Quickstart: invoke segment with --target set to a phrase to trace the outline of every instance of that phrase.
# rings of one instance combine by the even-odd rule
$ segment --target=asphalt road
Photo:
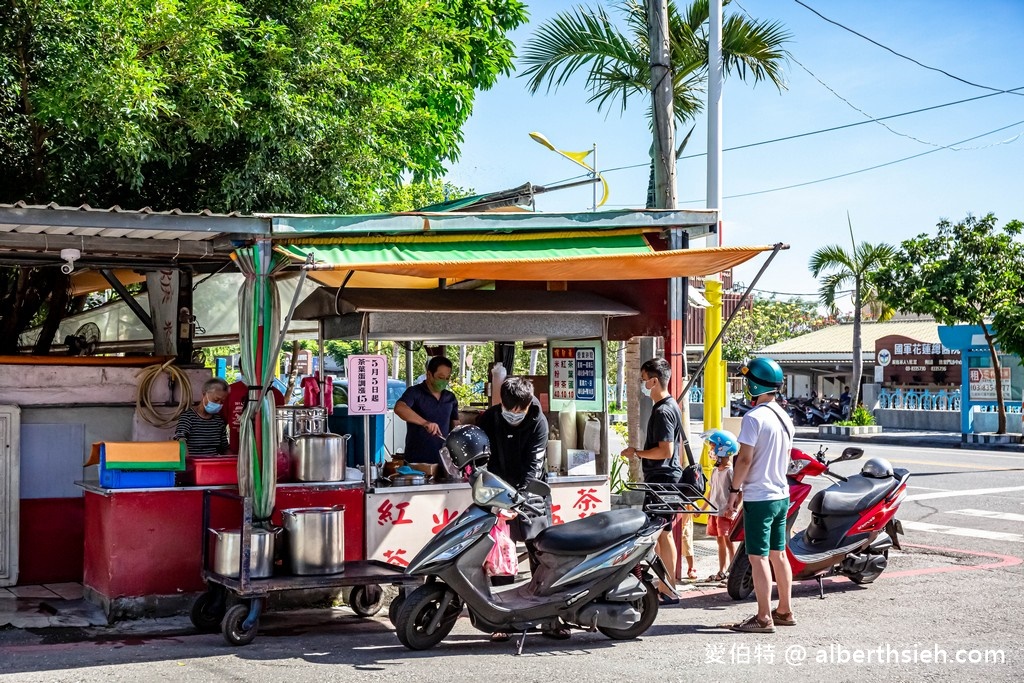
[[[881,456],[912,471],[908,498],[898,515],[906,527],[905,550],[892,555],[889,567],[876,583],[861,588],[845,580],[826,581],[826,600],[819,600],[815,583],[798,584],[794,594],[798,624],[769,635],[740,635],[716,627],[720,623],[737,621],[751,614],[752,602],[734,602],[718,587],[688,591],[681,606],[661,609],[657,622],[641,640],[614,643],[599,634],[577,633],[565,643],[530,635],[522,657],[514,656],[514,643],[491,644],[463,618],[447,640],[430,652],[410,653],[398,643],[385,617],[361,620],[345,609],[266,614],[255,642],[243,648],[228,647],[219,635],[195,635],[185,619],[139,622],[115,629],[0,631],[0,679],[14,681],[134,681],[142,678],[181,681],[321,681],[435,680],[448,681],[819,681],[823,680],[948,681],[1019,681],[1024,655],[1020,590],[1024,541],[1024,456],[994,452],[867,446],[864,457]],[[841,475],[855,472],[861,463],[849,462],[834,466]],[[697,568],[713,570],[714,558],[701,557]],[[842,450],[842,444],[829,443],[831,457]],[[816,451],[817,442],[796,444]]]

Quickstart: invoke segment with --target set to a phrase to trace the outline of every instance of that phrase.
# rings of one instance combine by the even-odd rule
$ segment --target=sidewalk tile
[[[13,586],[8,589],[18,598],[49,599],[61,597],[44,586]]]
[[[44,587],[66,600],[80,600],[83,596],[83,586],[79,583],[72,582],[68,583],[44,584]]]

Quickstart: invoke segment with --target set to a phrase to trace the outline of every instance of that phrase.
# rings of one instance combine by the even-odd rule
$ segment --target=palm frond
[[[836,302],[838,295],[844,287],[848,281],[852,280],[851,273],[839,271],[825,276],[822,281],[819,291],[819,301],[834,315],[838,313]]]
[[[815,251],[812,255],[809,264],[810,271],[815,278],[827,270],[846,270],[848,277],[853,275],[858,271],[851,256],[840,245],[827,245]]]
[[[772,82],[780,91],[786,87],[783,66],[788,61],[789,53],[782,46],[792,39],[792,35],[778,22],[767,21],[750,21],[739,15],[732,15],[726,19],[723,25],[723,61],[727,73],[735,73],[743,80],[747,80],[748,75],[752,77],[755,84],[763,80]]]

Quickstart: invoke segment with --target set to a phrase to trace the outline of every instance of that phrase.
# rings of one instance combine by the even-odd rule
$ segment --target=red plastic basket
[[[237,456],[190,456],[186,458],[186,476],[189,483],[198,486],[237,485]]]

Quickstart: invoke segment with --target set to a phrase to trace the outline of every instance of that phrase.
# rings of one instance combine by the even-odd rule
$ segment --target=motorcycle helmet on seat
[[[893,469],[890,463],[886,459],[879,457],[873,457],[866,461],[862,467],[861,474],[866,477],[879,479],[891,477],[894,475]]]
[[[476,465],[489,459],[491,453],[489,440],[483,429],[474,425],[462,425],[452,429],[445,442],[445,446],[448,456],[456,467],[460,469],[470,465]]]
[[[754,358],[746,363],[740,370],[746,381],[747,388],[751,397],[756,397],[766,393],[777,392],[782,388],[784,377],[781,367],[774,360],[767,358]]]

